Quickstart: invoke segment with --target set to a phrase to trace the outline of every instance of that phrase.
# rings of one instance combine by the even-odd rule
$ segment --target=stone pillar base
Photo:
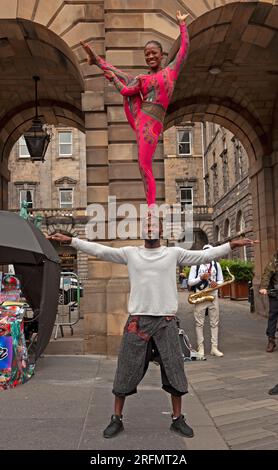
[[[124,277],[120,278],[113,278],[109,280],[100,280],[88,281],[85,294],[83,306],[84,316],[84,348],[85,354],[90,354],[117,355],[122,336],[124,326],[126,322],[128,315],[127,307],[129,294],[129,280]]]
[[[268,297],[269,296],[263,296],[259,294],[259,288],[260,290],[259,283],[255,281],[253,283],[254,294],[255,312],[259,315],[264,317],[268,317],[269,306]]]
[[[118,354],[120,343],[123,335],[119,336],[114,335],[112,336],[93,336],[93,335],[88,338],[84,339],[84,354],[96,354],[108,356],[117,356]]]

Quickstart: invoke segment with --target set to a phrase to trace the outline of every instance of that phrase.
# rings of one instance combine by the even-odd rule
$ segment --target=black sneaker
[[[111,418],[111,420],[109,424],[103,432],[104,439],[105,438],[111,438],[115,436],[120,432],[124,430],[124,428],[121,417],[117,415],[112,415]]]
[[[271,395],[277,395],[278,393],[278,384],[277,384],[271,389],[270,389],[268,393]]]
[[[179,434],[184,437],[192,438],[194,435],[193,429],[189,426],[186,423],[184,419],[184,415],[181,415],[180,417],[172,421],[172,423],[170,427],[170,430],[175,432]]]

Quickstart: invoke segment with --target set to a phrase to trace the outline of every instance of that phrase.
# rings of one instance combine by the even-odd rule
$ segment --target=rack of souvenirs
[[[10,274],[4,274],[2,277],[0,297],[0,390],[14,387],[19,384],[25,383],[33,374],[34,366],[29,363],[24,331],[24,318],[26,315],[27,304],[20,300],[20,284],[17,278]]]

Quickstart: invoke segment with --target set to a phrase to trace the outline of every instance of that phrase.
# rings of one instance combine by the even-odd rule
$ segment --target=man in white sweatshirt
[[[208,312],[211,332],[211,355],[222,357],[223,353],[218,348],[218,332],[220,315],[219,311],[218,290],[211,291],[211,293],[214,297],[214,301],[205,301],[194,306],[194,313],[197,344],[197,350],[200,355],[204,357],[204,331],[203,333],[206,311]],[[210,263],[190,266],[191,267],[188,279],[188,284],[193,291],[199,292],[209,287],[212,288],[216,288],[224,282],[223,275],[220,263],[212,260]],[[212,245],[207,244],[203,246],[203,250],[211,249]]]
[[[182,395],[187,394],[187,383],[176,321],[176,314],[178,306],[178,300],[176,280],[176,267],[180,266],[207,263],[214,259],[227,256],[232,249],[257,243],[249,239],[240,239],[203,251],[194,251],[186,250],[180,247],[171,247],[161,246],[162,225],[157,218],[150,214],[143,227],[143,237],[145,241],[143,246],[129,246],[118,248],[114,248],[94,242],[90,242],[70,237],[57,233],[47,238],[68,244],[75,248],[102,260],[127,265],[130,283],[130,293],[128,309],[129,316],[125,327],[118,357],[118,362],[112,391],[115,396],[114,413],[109,424],[103,433],[105,438],[113,437],[123,430],[122,413],[126,396],[136,393],[138,385],[142,379],[148,367],[149,361],[155,356],[161,367],[162,387],[165,391],[171,394],[171,398],[173,411],[170,429],[184,437],[194,437],[193,430],[185,421],[182,411]]]

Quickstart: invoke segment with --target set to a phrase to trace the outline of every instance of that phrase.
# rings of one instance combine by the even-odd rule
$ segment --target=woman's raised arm
[[[179,10],[178,12],[177,10],[177,21],[180,27],[180,32],[181,38],[180,47],[174,59],[168,66],[170,68],[174,71],[175,79],[178,75],[182,64],[186,59],[188,53],[189,47],[189,37],[187,27],[185,20],[189,16],[188,14],[182,15]]]

